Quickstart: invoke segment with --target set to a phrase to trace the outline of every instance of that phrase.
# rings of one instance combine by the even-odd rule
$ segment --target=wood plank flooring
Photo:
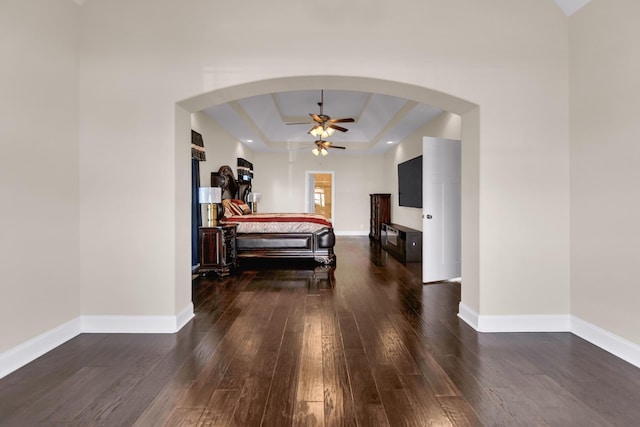
[[[336,245],[337,267],[328,268],[306,263],[276,262],[243,263],[240,270],[225,278],[199,277],[192,282],[196,317],[177,334],[163,335],[132,334],[83,334],[57,348],[27,366],[0,380],[0,426],[435,426],[640,426],[640,370],[569,333],[528,333],[478,334],[456,317],[461,284],[453,282],[423,285],[419,279],[420,265],[402,265],[364,237],[339,237]]]

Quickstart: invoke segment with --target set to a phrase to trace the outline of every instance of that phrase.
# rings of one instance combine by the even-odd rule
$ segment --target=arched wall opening
[[[479,277],[479,221],[480,217],[479,194],[479,106],[468,101],[431,89],[395,81],[351,76],[300,76],[264,80],[218,89],[176,103],[175,128],[176,151],[175,178],[175,234],[176,310],[191,302],[190,233],[190,191],[191,179],[190,162],[191,114],[213,106],[243,98],[275,92],[295,90],[318,90],[322,89],[337,90],[366,91],[404,98],[425,104],[432,105],[461,116],[462,132],[462,305],[478,312],[480,288]]]

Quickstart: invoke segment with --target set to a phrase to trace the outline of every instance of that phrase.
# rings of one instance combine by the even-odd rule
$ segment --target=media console
[[[411,228],[396,224],[388,223],[382,224],[382,247],[399,260],[403,262],[421,262],[422,258],[422,232]]]

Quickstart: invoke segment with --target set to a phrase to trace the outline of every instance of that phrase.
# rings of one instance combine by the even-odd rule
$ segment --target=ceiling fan
[[[326,156],[328,153],[327,148],[344,149],[347,147],[341,146],[333,145],[333,143],[329,141],[323,140],[321,136],[320,139],[315,141],[315,143],[316,147],[312,150],[312,153],[316,156]]]
[[[288,125],[311,124],[315,125],[307,132],[316,137],[325,138],[332,135],[336,130],[347,133],[348,129],[338,125],[335,123],[351,123],[355,121],[353,118],[349,118],[331,119],[331,117],[323,113],[323,90],[321,90],[321,100],[318,104],[320,110],[318,114],[309,113],[314,122],[308,122],[286,123]]]

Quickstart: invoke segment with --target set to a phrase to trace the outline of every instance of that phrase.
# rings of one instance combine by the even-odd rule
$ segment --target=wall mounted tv
[[[422,208],[422,156],[420,156],[398,164],[398,194],[399,206],[409,207]]]

